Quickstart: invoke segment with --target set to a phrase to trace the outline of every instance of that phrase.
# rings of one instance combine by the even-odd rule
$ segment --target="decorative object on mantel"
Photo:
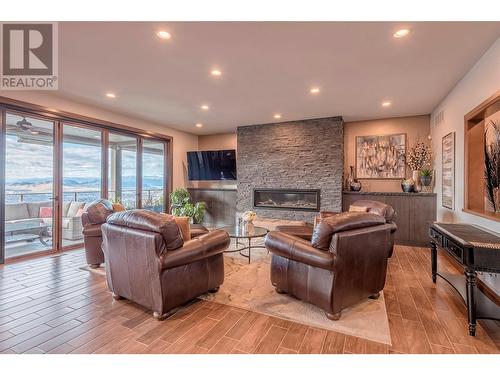
[[[346,190],[356,191],[360,191],[362,186],[361,187],[361,183],[355,178],[354,173],[354,166],[350,166],[350,171],[347,180],[346,186]]]
[[[361,190],[362,186],[360,182],[356,179],[352,181],[350,185],[350,190],[352,191],[356,191],[356,192]]]
[[[442,206],[450,209],[454,209],[454,205],[455,165],[455,133],[451,132],[442,138]]]
[[[485,179],[487,204],[486,209],[496,213],[500,213],[500,112],[496,112],[496,119],[492,119],[486,122],[485,129],[484,143],[485,153]]]
[[[422,168],[430,163],[432,154],[430,147],[422,142],[418,142],[412,147],[411,147],[406,156],[406,162],[412,171],[412,178],[414,182],[414,192],[421,192],[420,179],[420,171]]]
[[[402,189],[403,192],[408,193],[413,192],[414,186],[414,180],[412,179],[402,179],[401,185]]]
[[[431,192],[432,190],[433,173],[432,169],[425,168],[420,171],[420,181],[423,188],[423,191],[427,192]]]
[[[404,157],[406,150],[406,134],[395,134],[391,135],[371,136],[360,136],[356,137],[356,175],[358,179],[400,179],[405,177],[405,166]]]

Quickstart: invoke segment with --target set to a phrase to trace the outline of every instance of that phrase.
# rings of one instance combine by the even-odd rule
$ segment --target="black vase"
[[[353,180],[350,184],[350,190],[353,191],[357,192],[361,190],[362,185],[361,184],[358,180]]]

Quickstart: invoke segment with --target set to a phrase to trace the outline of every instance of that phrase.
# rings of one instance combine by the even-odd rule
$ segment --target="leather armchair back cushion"
[[[329,250],[332,237],[335,233],[355,229],[368,227],[378,225],[385,224],[385,218],[376,214],[364,212],[346,212],[323,219],[315,228],[312,236],[311,243],[313,247],[325,250]]]
[[[88,205],[85,212],[87,213],[87,218],[91,224],[98,224],[106,222],[107,217],[113,213],[113,206],[111,202],[104,199],[100,199],[95,201]]]
[[[113,212],[121,212],[126,210],[124,206],[120,203],[114,203],[112,204],[113,210]]]
[[[119,226],[127,227],[160,234],[163,238],[167,250],[174,250],[182,247],[184,243],[181,232],[172,215],[164,214],[160,214],[149,210],[139,209],[133,209],[112,214],[107,219],[107,223]]]

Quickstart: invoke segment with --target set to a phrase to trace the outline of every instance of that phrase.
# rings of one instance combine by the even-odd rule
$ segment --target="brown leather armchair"
[[[101,228],[102,224],[106,222],[107,217],[113,213],[113,206],[111,201],[103,199],[99,199],[88,205],[85,211],[82,215],[83,232],[84,244],[87,262],[91,268],[98,268],[104,261],[104,255],[101,248],[102,240],[102,235]]]
[[[162,320],[172,313],[173,309],[208,291],[216,292],[224,279],[223,251],[229,246],[230,239],[226,231],[218,230],[199,235],[193,239],[184,242],[179,228],[171,215],[136,209],[117,213],[109,216],[106,223],[102,225],[103,241],[103,249],[106,260],[108,286],[116,299],[126,298],[153,311],[153,316]]]
[[[329,319],[339,320],[342,310],[367,298],[377,298],[385,283],[387,263],[392,246],[391,237],[395,229],[393,224],[387,222],[383,216],[366,212],[347,212],[325,218],[315,227],[311,241],[281,231],[272,231],[266,236],[265,246],[272,253],[271,272],[271,281],[278,293],[287,293],[323,309]]]
[[[100,199],[89,204],[81,217],[83,226],[83,230],[82,230],[87,263],[92,268],[99,268],[105,261],[102,249],[102,236],[101,227],[106,221],[109,216],[115,212],[113,204],[110,200]],[[190,232],[191,238],[194,238],[209,232],[207,228],[200,224],[190,224]],[[123,206],[120,210],[124,210]]]
[[[392,257],[393,252],[394,238],[397,227],[393,220],[396,214],[392,206],[377,201],[367,200],[360,200],[353,203],[352,206],[365,208],[367,212],[377,213],[385,218],[387,223],[392,226],[392,232],[391,240],[392,244],[389,257]],[[307,240],[311,240],[314,229],[318,223],[325,219],[339,214],[341,212],[329,211],[321,211],[314,219],[314,226],[299,226],[287,225],[277,226],[276,230],[296,236]]]

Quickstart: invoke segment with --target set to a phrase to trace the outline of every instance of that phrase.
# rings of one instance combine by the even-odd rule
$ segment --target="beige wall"
[[[430,132],[430,115],[417,116],[396,118],[381,119],[365,121],[349,122],[345,123],[344,130],[344,168],[345,176],[348,175],[349,166],[355,166],[355,144],[357,136],[394,134],[403,133],[407,133],[407,147],[414,145],[419,140],[429,143],[428,136]],[[363,191],[373,191],[382,192],[401,191],[401,180],[371,180],[361,180]],[[407,170],[407,177],[411,177],[411,171]]]
[[[236,133],[224,133],[226,134],[203,135],[198,137],[198,147],[199,151],[222,150],[228,150],[237,148],[237,138]]]
[[[431,127],[433,153],[435,154],[436,186],[438,210],[438,220],[457,221],[476,224],[500,233],[500,223],[471,214],[463,212],[464,202],[464,116],[500,89],[500,39],[498,39],[451,91],[432,113],[433,120],[441,111],[443,115],[443,121]],[[451,132],[455,132],[455,208],[452,210],[442,207],[441,182],[441,147],[442,137]]]
[[[59,110],[66,111],[127,126],[133,127],[166,135],[173,137],[173,188],[182,187],[187,186],[187,165],[186,152],[198,149],[198,137],[195,135],[176,130],[163,125],[149,122],[98,108],[57,97],[49,93],[41,91],[35,92],[14,92],[0,91],[0,96],[7,97]]]

